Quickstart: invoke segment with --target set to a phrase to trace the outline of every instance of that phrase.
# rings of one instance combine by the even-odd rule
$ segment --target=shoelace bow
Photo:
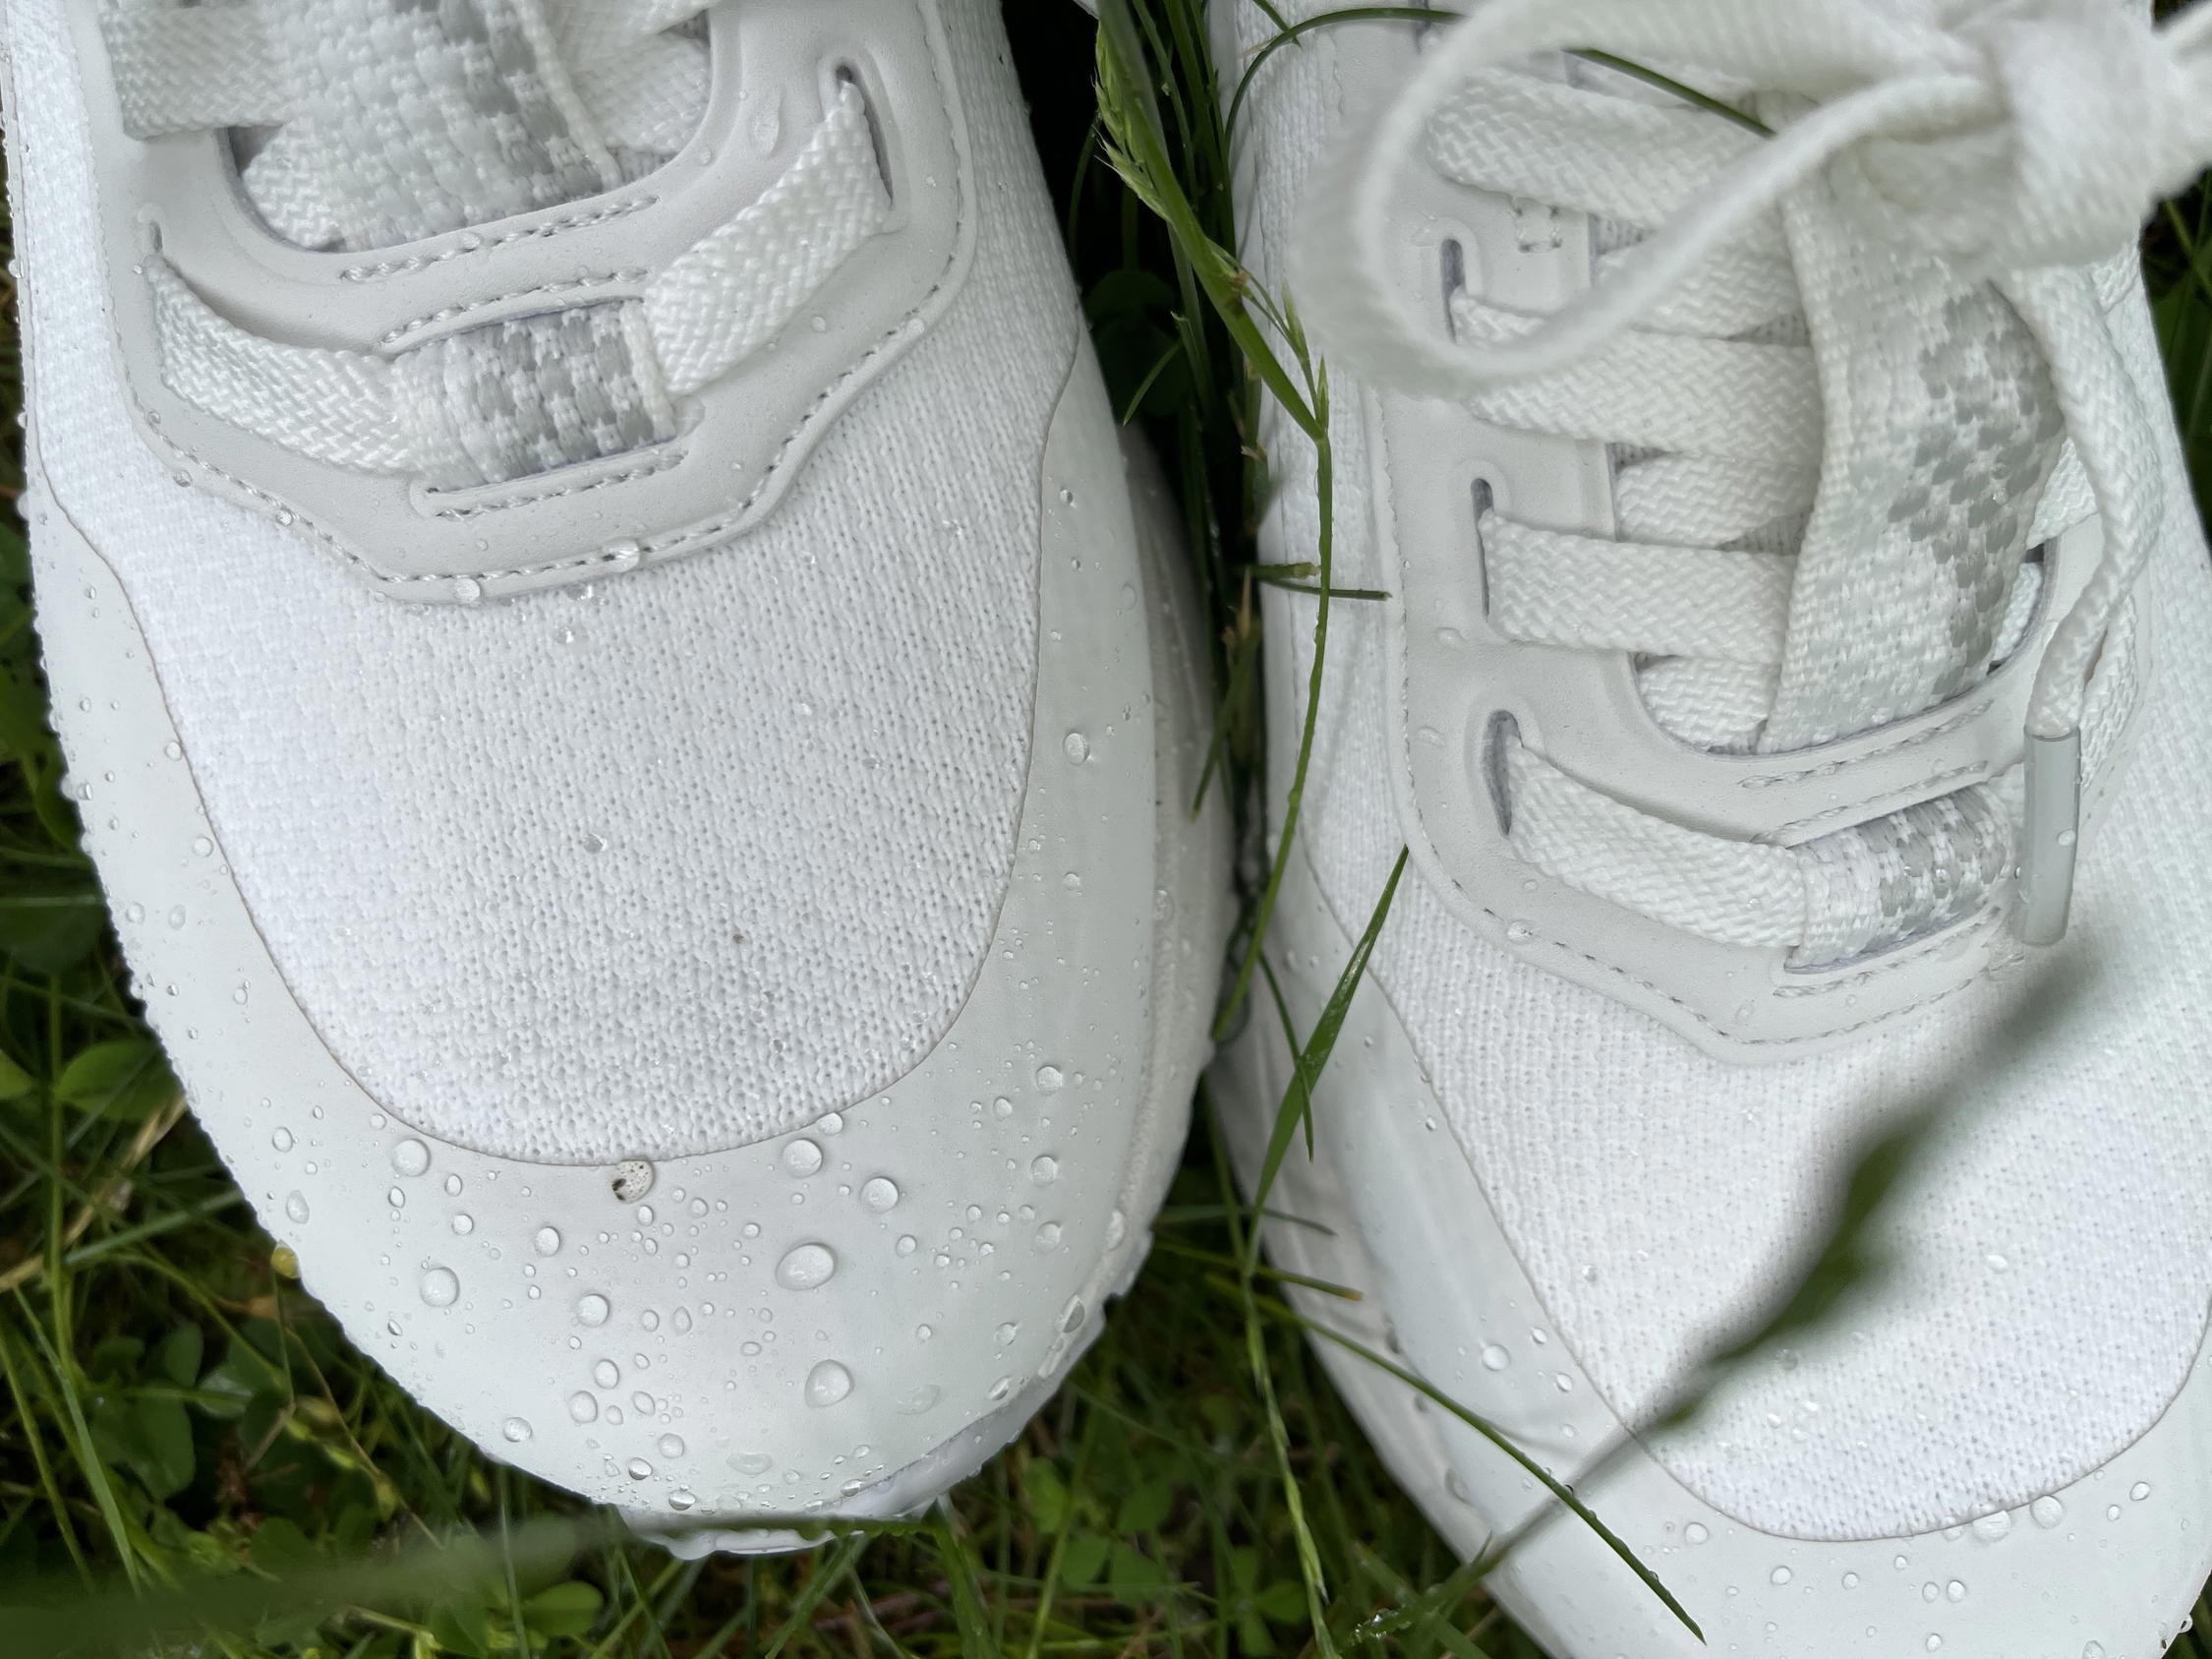
[[[2149,210],[2212,160],[2212,3],[2153,29],[2146,5],[2071,0],[1484,0],[1431,51],[1408,89],[1318,178],[1293,253],[1293,291],[1313,333],[1342,362],[1381,387],[1459,402],[1496,423],[1616,444],[1619,542],[1567,536],[1484,513],[1494,621],[1510,636],[1661,658],[1644,680],[1648,698],[1692,742],[1784,752],[1926,709],[1862,691],[1858,725],[1790,718],[1775,695],[1792,633],[1824,624],[1786,559],[1739,540],[1810,505],[1821,473],[1821,404],[1810,351],[1774,330],[1797,309],[1797,285],[1775,209],[1825,168],[1860,236],[1936,257],[1968,282],[1991,281],[2034,337],[2070,441],[2071,495],[2092,497],[2107,536],[2102,562],[2043,652],[2028,707],[2017,931],[2038,944],[2063,935],[2072,881],[2087,711],[2092,771],[2113,735],[2105,648],[2158,535],[2164,511],[2157,428],[2107,333],[2078,326],[2085,267],[2128,248]],[[1648,816],[1515,749],[1515,846],[1570,882],[1725,943],[1787,947],[1815,965],[1895,941],[1894,897],[1862,873],[1838,880],[1837,837],[1793,848],[1725,841]],[[1543,319],[1456,296],[1449,335],[1399,303],[1390,255],[1394,181],[1423,163],[1457,182],[1583,211],[1642,233],[1600,255],[1591,288]],[[1890,863],[1948,864],[1949,914],[1919,917],[1921,929],[1966,916],[2013,862],[2009,807],[1970,790],[1879,822]],[[1503,65],[1583,48],[1755,92],[1778,129],[1763,137],[1710,114],[1583,90]],[[1985,638],[1944,670],[1953,696],[2008,648]],[[2064,526],[2068,478],[2051,480],[2034,539]],[[2036,596],[2022,581],[1999,636],[2016,644]],[[2033,499],[2046,474],[2015,477],[2002,461],[1997,481]],[[1847,626],[1881,630],[1885,619],[1857,599]]]
[[[456,231],[618,188],[684,147],[706,98],[706,64],[699,43],[670,34],[708,9],[708,0],[486,0],[462,11],[475,36],[382,0],[254,0],[188,7],[157,3],[113,8],[102,19],[126,131],[141,139],[210,130],[254,133],[262,140],[243,171],[248,192],[275,231],[307,246],[363,252]],[[820,285],[887,222],[891,209],[862,91],[848,83],[786,174],[763,197],[650,278],[637,302],[573,306],[388,354],[292,347],[252,334],[217,313],[158,255],[147,262],[171,389],[207,412],[317,460],[363,471],[421,475],[435,489],[471,489],[646,446],[676,434],[675,400],[720,379],[786,328]]]

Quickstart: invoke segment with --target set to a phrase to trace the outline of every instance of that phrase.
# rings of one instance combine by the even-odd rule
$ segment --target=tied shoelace
[[[244,0],[194,6],[127,0],[101,19],[126,132],[140,140],[209,131],[231,134],[244,191],[272,232],[305,248],[368,254],[612,192],[671,159],[695,131],[708,95],[707,50],[692,29],[709,0]],[[146,261],[170,388],[205,411],[310,458],[360,471],[420,476],[434,491],[486,487],[668,442],[679,430],[675,401],[721,379],[786,328],[815,291],[888,222],[892,206],[862,89],[842,81],[825,117],[780,179],[749,207],[643,281],[639,298],[568,305],[385,352],[305,348],[263,338],[229,322],[156,252]],[[355,267],[356,276],[409,267],[405,258]]]
[[[1319,177],[1294,252],[1293,290],[1317,339],[1378,386],[1454,401],[1496,424],[1613,445],[1617,538],[1566,535],[1484,506],[1480,524],[1495,626],[1532,642],[1633,653],[1655,717],[1707,748],[1783,755],[1930,710],[1973,687],[2028,633],[2043,572],[2023,557],[2095,508],[2105,552],[2036,665],[2018,774],[1792,846],[1731,841],[1653,816],[1586,785],[1515,741],[1505,763],[1516,853],[1571,884],[1721,943],[1786,949],[1801,967],[1836,964],[1963,919],[2018,865],[2017,932],[2038,944],[2065,932],[2083,782],[2109,759],[2133,695],[2131,592],[2165,521],[2160,431],[2104,322],[2136,231],[2153,206],[2212,160],[2212,4],[2153,29],[2146,6],[2088,0],[1485,0],[1433,48],[1406,92]],[[1393,269],[1393,181],[1423,165],[1457,184],[1589,215],[1596,254],[1590,288],[1543,318],[1455,293],[1448,332],[1403,307]],[[1530,66],[1542,55],[1580,50],[1645,63],[1757,109],[1767,136],[1602,71],[1555,78]]]

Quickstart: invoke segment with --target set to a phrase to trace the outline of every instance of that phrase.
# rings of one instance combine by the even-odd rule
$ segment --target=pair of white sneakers
[[[1138,1266],[1207,1045],[1232,905],[1221,808],[1189,817],[1210,735],[1171,513],[1116,440],[988,0],[7,0],[9,159],[25,295],[33,561],[58,725],[139,988],[199,1112],[265,1222],[367,1354],[495,1455],[707,1549],[780,1541],[694,1522],[910,1512],[1004,1445],[1057,1382]],[[1248,260],[1334,351],[1333,465],[1272,407],[1269,557],[1310,560],[1330,483],[1334,587],[1326,669],[1314,673],[1318,595],[1268,593],[1272,823],[1289,837],[1265,941],[1286,1007],[1251,1013],[1216,1073],[1239,1158],[1255,1171],[1294,1067],[1403,852],[1406,868],[1312,1100],[1317,1155],[1292,1153],[1269,1199],[1283,1265],[1365,1292],[1315,1314],[1412,1369],[1514,1449],[1332,1344],[1334,1373],[1408,1489],[1470,1555],[1510,1536],[1498,1593],[1561,1659],[1724,1652],[2149,1659],[2212,1569],[2211,888],[2199,874],[2212,800],[2212,591],[2129,245],[2148,205],[2212,154],[2212,9],[2165,26],[2115,0],[1496,0],[1423,22],[1214,0],[1226,83],[1290,24],[1317,25],[1256,68],[1238,124]],[[1873,1138],[1934,1095],[1953,1107],[1859,1247],[1892,1269],[1733,1368],[1687,1423],[1669,1407],[1798,1280]],[[1685,1622],[1527,1465],[1577,1491],[1690,1616]]]

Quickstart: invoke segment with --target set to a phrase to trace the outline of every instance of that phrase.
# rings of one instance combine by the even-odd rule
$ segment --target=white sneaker
[[[1703,1627],[1703,1646],[1590,1528],[1554,1512],[1493,1579],[1502,1600],[1561,1659],[1702,1653],[2154,1659],[2212,1570],[2212,574],[2184,483],[2131,241],[2148,204],[2212,156],[2212,7],[2151,32],[2147,7],[1802,0],[1490,0],[1455,29],[1373,23],[1320,28],[1259,69],[1241,138],[1250,260],[1302,306],[1333,368],[1338,586],[1386,590],[1387,603],[1337,601],[1302,827],[1271,947],[1300,1033],[1310,1032],[1404,846],[1409,868],[1318,1092],[1319,1156],[1292,1153],[1272,1206],[1334,1227],[1277,1229],[1280,1264],[1369,1291],[1366,1312],[1309,1297],[1313,1317],[1385,1346],[1568,1481]],[[1613,1444],[1665,1408],[1702,1360],[1770,1313],[1834,1221],[1839,1184],[1888,1111],[1952,1080],[1958,1114],[1878,1227],[1894,1272],[1856,1288],[1832,1322],[1742,1369],[1689,1428]],[[1383,1373],[1325,1344],[1337,1381],[1437,1526],[1471,1555],[1551,1504],[1527,1471]],[[1271,782],[1293,774],[1313,650],[1313,599],[1269,594]],[[1224,1071],[1249,1167],[1290,1078],[1279,1021],[1261,1001]],[[1277,412],[1268,557],[1310,561],[1318,536],[1314,454]],[[1671,74],[1779,129],[1771,138],[1564,48],[1597,48]],[[2046,963],[2085,981],[2050,1028],[1990,1049]],[[1258,5],[1217,0],[1226,82],[1277,30]]]
[[[1220,826],[1187,823],[1203,741],[1186,617],[1158,544],[1140,550],[1125,474],[990,0],[284,0],[222,6],[9,0],[9,160],[28,307],[33,543],[46,660],[83,812],[141,991],[199,1113],[266,1223],[365,1353],[498,1458],[646,1520],[910,1511],[977,1465],[1049,1392],[1141,1255],[1199,1062],[1221,909]]]

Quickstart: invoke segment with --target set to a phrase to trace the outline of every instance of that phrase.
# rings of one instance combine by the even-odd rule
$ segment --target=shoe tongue
[[[611,189],[665,159],[704,112],[705,51],[693,40],[655,35],[617,62],[599,62],[588,76],[572,76],[560,51],[567,27],[597,0],[259,0],[272,48],[296,89],[300,116],[264,138],[241,170],[245,191],[275,234],[304,247],[358,251],[391,246],[570,202]],[[638,124],[621,105],[651,102],[644,141],[667,149],[630,148]]]
[[[1799,552],[1789,630],[1775,700],[1758,746],[1767,753],[1802,748],[1912,716],[1964,693],[1990,671],[2046,489],[2063,454],[2066,423],[2042,354],[2024,323],[1993,286],[1966,280],[1937,258],[1867,234],[1867,210],[1842,206],[1834,183],[1821,178],[1796,193],[1784,207],[1784,223],[1818,368],[1826,423],[1820,490]]]

